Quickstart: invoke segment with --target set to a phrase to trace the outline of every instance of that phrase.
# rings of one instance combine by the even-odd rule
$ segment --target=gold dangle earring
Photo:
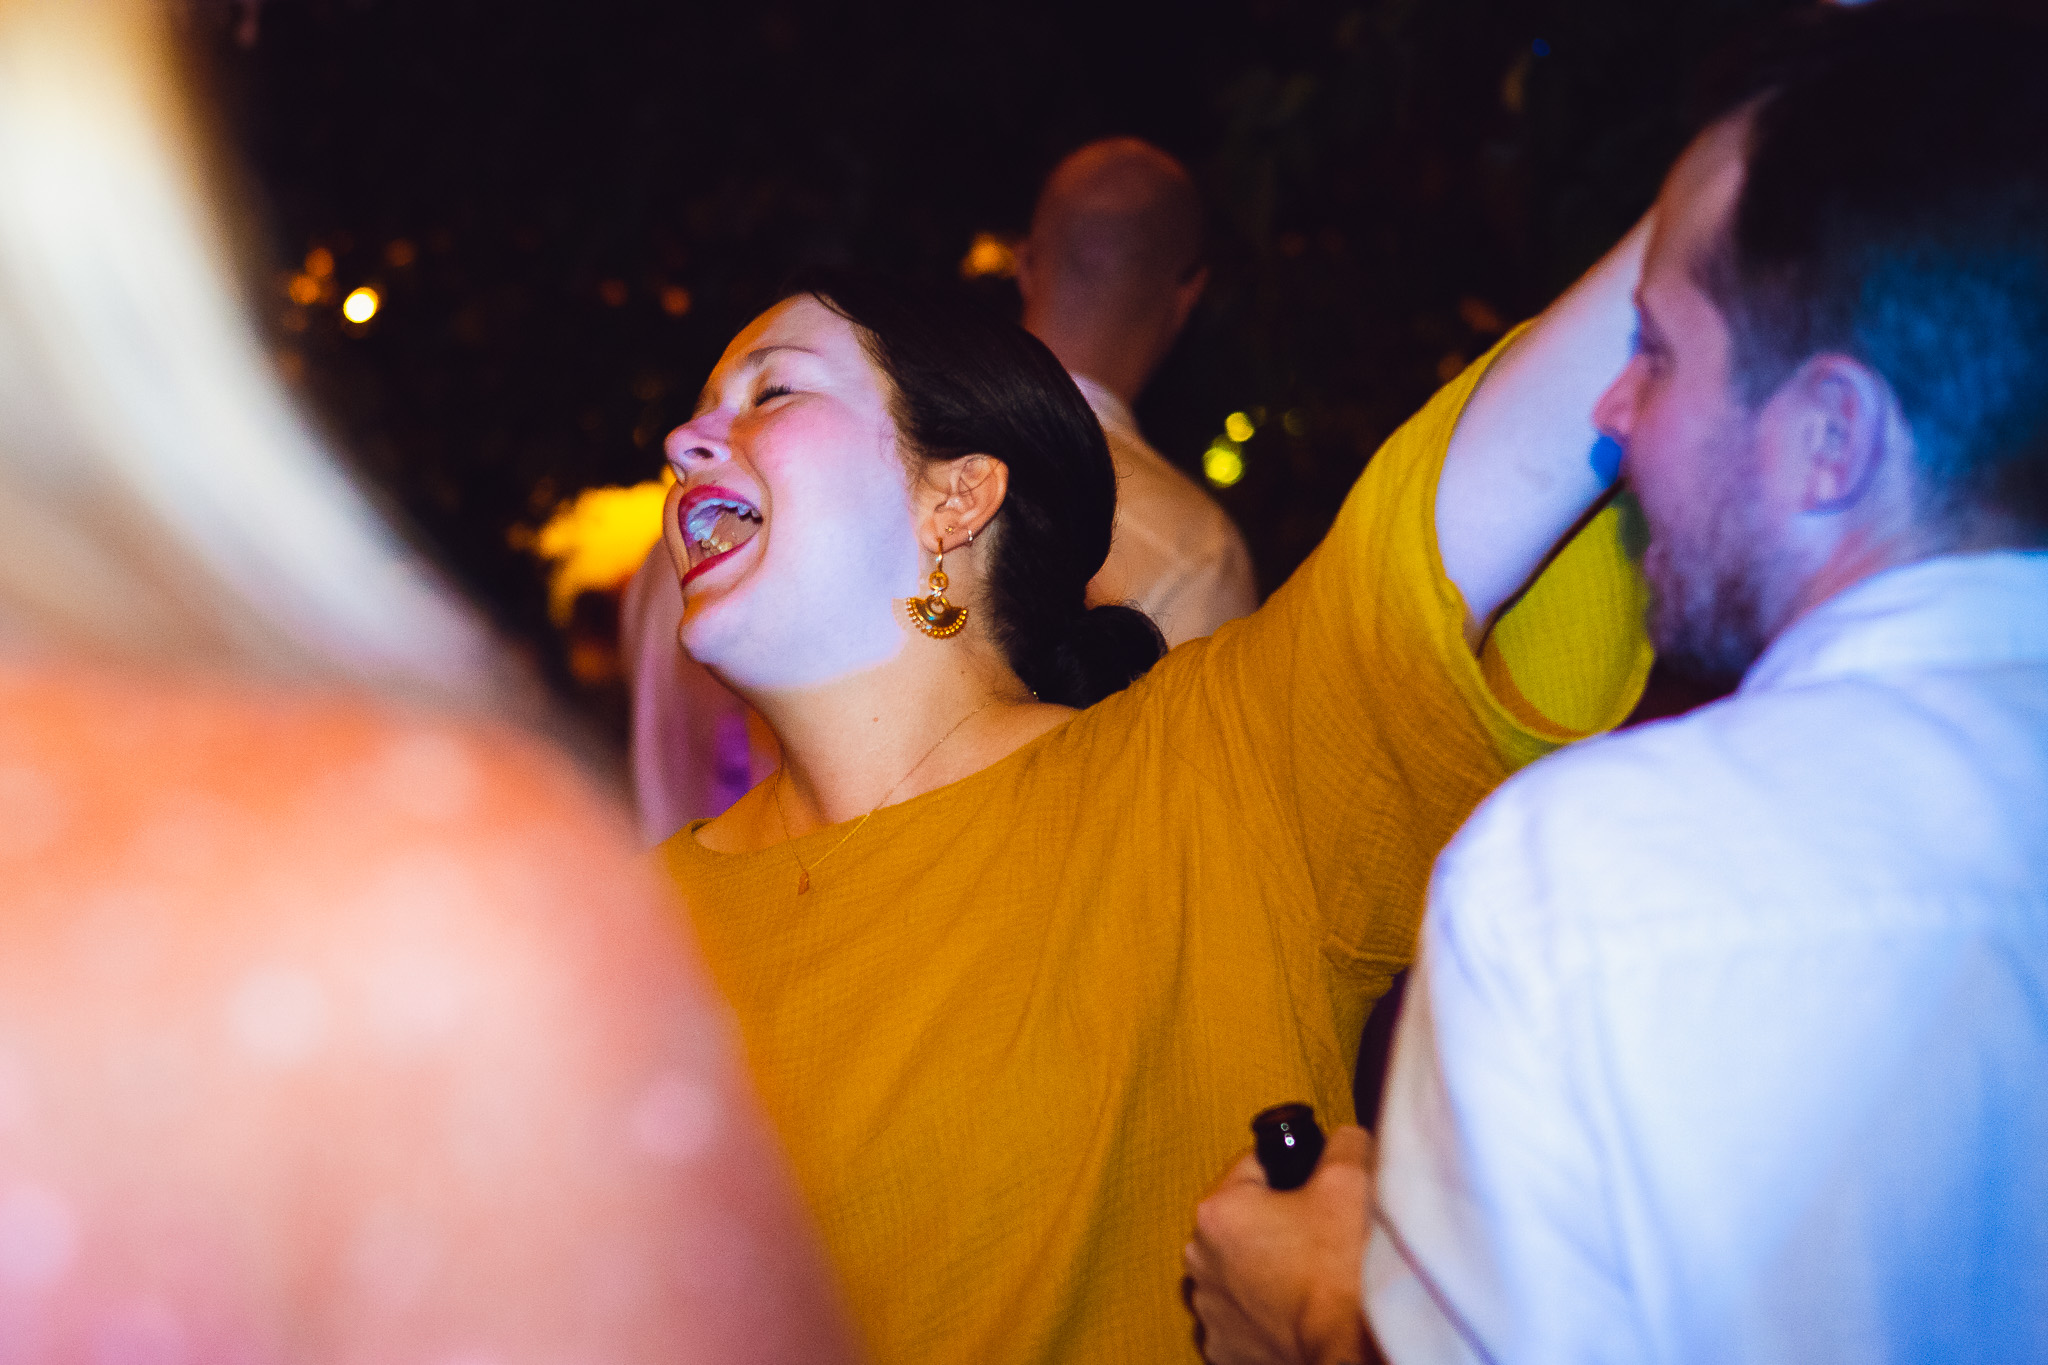
[[[929,595],[922,598],[913,597],[906,601],[906,612],[912,625],[929,638],[944,639],[957,633],[965,626],[969,613],[968,607],[952,605],[944,595],[950,581],[943,569],[944,548],[935,557],[935,564],[927,583]],[[972,535],[971,531],[967,542],[971,547]]]

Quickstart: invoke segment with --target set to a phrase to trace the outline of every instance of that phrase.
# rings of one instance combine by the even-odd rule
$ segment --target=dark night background
[[[1022,233],[1039,180],[1061,155],[1097,135],[1136,133],[1179,155],[1198,176],[1210,204],[1212,290],[1138,410],[1153,444],[1191,470],[1229,411],[1266,411],[1241,483],[1218,495],[1245,530],[1267,589],[1308,553],[1372,449],[1447,374],[1568,283],[1641,213],[1682,137],[1680,110],[1689,73],[1729,33],[1784,0],[1380,0],[1238,0],[1210,5],[929,3],[531,4],[482,0],[190,0],[196,56],[256,188],[272,258],[258,276],[281,364],[426,543],[572,694],[562,636],[548,623],[543,568],[513,543],[580,488],[646,480],[721,348],[796,265],[820,258],[950,278],[977,232]],[[316,247],[335,260],[327,295],[294,304],[287,283]],[[385,308],[366,328],[345,326],[334,302],[362,282],[382,290]],[[597,687],[582,702],[616,717],[616,698]],[[1012,286],[977,285],[1014,309]]]

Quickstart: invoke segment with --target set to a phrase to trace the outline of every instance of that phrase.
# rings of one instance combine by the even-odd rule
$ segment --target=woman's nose
[[[721,463],[729,457],[729,448],[719,424],[706,418],[700,418],[675,429],[665,438],[664,449],[669,462],[683,475]]]

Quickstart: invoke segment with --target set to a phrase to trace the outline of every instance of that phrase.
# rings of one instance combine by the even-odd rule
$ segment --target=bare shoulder
[[[542,813],[605,824],[604,805],[557,752],[521,731],[483,721],[398,708],[351,693],[308,693],[202,679],[152,680],[83,670],[0,673],[0,754],[13,767],[61,773],[102,818],[141,813],[181,798],[200,800],[220,818],[240,810],[258,811],[278,832],[333,812],[330,803],[352,805],[356,816],[329,831],[336,841],[356,841],[411,825],[453,832],[521,814]]]
[[[151,1304],[148,1328],[196,1356],[261,1356],[315,1340],[322,1356],[408,1356],[432,1349],[523,1358],[593,1350],[622,1359],[737,1354],[756,1336],[833,1338],[830,1304],[772,1144],[759,1171],[730,1168],[739,1152],[758,1162],[759,1126],[724,1011],[620,816],[546,745],[506,729],[398,712],[368,702],[75,676],[0,678],[0,875],[12,892],[0,943],[0,1185],[28,1204],[43,1238],[36,1330],[83,1353],[118,1304]],[[734,1281],[706,1239],[788,1273],[784,1292],[764,1273]]]
[[[503,1039],[556,1028],[573,1035],[619,1011],[703,996],[663,890],[635,851],[622,815],[544,742],[506,727],[390,708],[362,696],[295,694],[200,682],[166,683],[77,674],[0,682],[0,820],[21,832],[0,854],[0,872],[19,893],[9,929],[15,962],[41,956],[71,978],[102,957],[122,964],[118,995],[168,1010],[182,997],[300,999],[304,1014],[338,1030],[347,1022],[398,1046],[409,1030],[430,1055],[474,1024]],[[292,1045],[253,1026],[244,1043],[257,1049],[314,1048],[313,1034]]]
[[[0,768],[12,775],[0,802],[35,808],[32,847],[17,847],[17,877],[46,887],[146,886],[232,935],[288,920],[328,933],[366,935],[385,920],[366,908],[432,902],[444,923],[472,914],[493,927],[524,918],[536,928],[579,905],[626,900],[652,905],[624,820],[564,758],[537,739],[506,727],[389,707],[351,695],[305,695],[197,681],[155,682],[76,673],[1,681]]]

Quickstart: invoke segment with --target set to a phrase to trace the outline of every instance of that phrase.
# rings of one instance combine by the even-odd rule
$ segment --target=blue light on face
[[[1623,457],[1623,447],[1609,436],[1602,434],[1594,442],[1589,455],[1589,463],[1602,487],[1610,486],[1618,478]]]

